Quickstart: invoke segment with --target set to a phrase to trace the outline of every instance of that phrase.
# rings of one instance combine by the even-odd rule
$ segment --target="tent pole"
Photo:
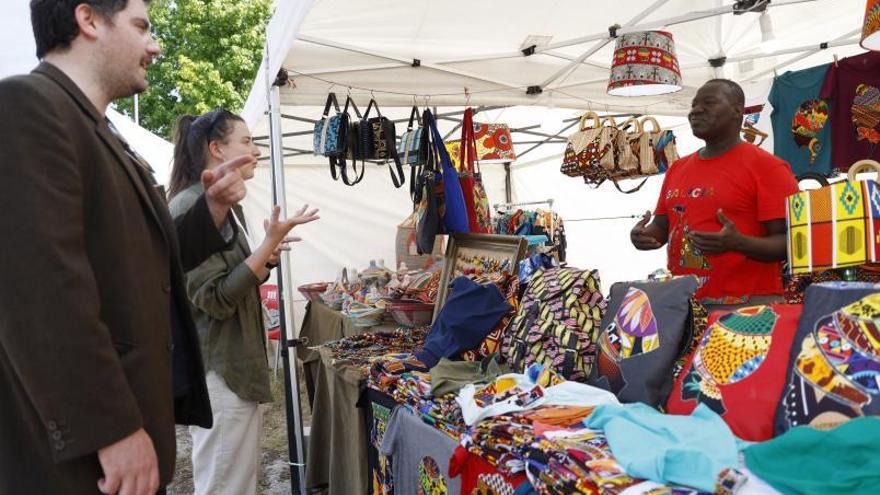
[[[290,252],[285,252],[281,258],[281,265],[276,272],[280,318],[279,322],[280,334],[279,338],[280,352],[283,359],[289,458],[289,465],[291,473],[291,492],[300,495],[306,495],[305,464],[305,457],[299,387],[299,379],[295,358],[291,364],[289,349],[300,344],[299,339],[289,338],[289,330],[293,328],[293,311],[292,304],[287,308],[288,299],[285,292],[291,286]],[[270,151],[272,168],[273,203],[279,206],[281,218],[287,218],[287,206],[284,176],[280,97],[279,82],[283,85],[286,81],[278,81],[266,75],[267,87],[271,144]],[[268,71],[268,43],[266,57]]]

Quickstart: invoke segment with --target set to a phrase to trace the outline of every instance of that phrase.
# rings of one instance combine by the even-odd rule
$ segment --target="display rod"
[[[280,351],[283,361],[285,384],[285,397],[289,453],[289,464],[291,472],[291,492],[300,495],[306,495],[305,466],[305,458],[298,374],[295,360],[291,363],[289,349],[291,340],[288,339],[288,329],[292,328],[293,316],[292,306],[288,308],[285,292],[286,288],[291,287],[291,272],[289,252],[284,252],[279,267],[276,271],[280,317],[279,321],[280,331],[279,339]],[[273,205],[279,205],[281,218],[287,218],[287,207],[283,163],[283,155],[280,113],[280,88],[272,82],[276,80],[267,73],[267,91],[269,103],[270,151],[272,170]],[[268,66],[268,51],[266,57],[266,66]],[[293,340],[294,346],[298,342]]]

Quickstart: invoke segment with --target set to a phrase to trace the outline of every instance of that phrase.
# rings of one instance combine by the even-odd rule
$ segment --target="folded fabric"
[[[452,393],[456,393],[463,387],[468,384],[488,383],[494,381],[498,376],[509,372],[497,362],[497,356],[493,355],[480,362],[462,361],[452,361],[442,357],[437,365],[430,369],[430,373],[432,392],[433,396],[440,396]]]
[[[434,367],[442,357],[453,357],[464,351],[475,348],[499,322],[501,318],[512,310],[505,298],[494,284],[481,285],[465,277],[459,277],[452,281],[450,295],[441,310],[428,335],[423,349],[415,355],[430,368]]]
[[[577,382],[567,381],[545,388],[535,383],[527,374],[508,374],[498,377],[493,384],[504,384],[503,399],[493,402],[478,401],[478,392],[483,396],[483,390],[470,383],[460,390],[455,400],[461,407],[465,423],[470,426],[486,418],[514,412],[530,410],[542,406],[552,405],[589,407],[604,404],[618,404],[617,398],[608,391]]]
[[[726,470],[739,467],[737,440],[725,422],[714,412],[703,404],[699,405],[690,417],[662,414],[644,403],[621,405],[601,405],[583,422],[588,428],[603,430],[615,458],[629,475],[661,483],[687,486],[713,493],[720,475]]]
[[[750,470],[783,494],[814,494],[833,495],[878,493],[880,489],[880,458],[877,454],[877,447],[880,443],[880,420],[871,416],[851,420],[830,431],[821,431],[805,426],[797,427],[770,441],[753,445],[745,450],[746,465]]]

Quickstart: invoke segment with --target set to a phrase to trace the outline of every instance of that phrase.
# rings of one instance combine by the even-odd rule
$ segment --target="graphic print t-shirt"
[[[862,55],[846,58],[830,66],[820,94],[821,98],[828,100],[832,107],[832,136],[833,140],[832,161],[834,167],[846,171],[855,162],[862,159],[880,160],[880,52],[869,52]]]
[[[450,437],[424,422],[417,414],[403,405],[395,409],[388,422],[380,451],[384,455],[393,457],[392,468],[395,494],[430,495],[459,495],[461,491],[461,479],[449,479],[449,463],[458,443]]]
[[[787,163],[749,143],[743,142],[722,156],[704,160],[696,153],[678,160],[666,174],[655,211],[655,215],[666,215],[669,223],[668,268],[675,275],[695,274],[704,282],[695,296],[699,299],[719,299],[778,294],[782,293],[780,263],[755,261],[738,252],[728,252],[716,255],[703,255],[690,240],[688,234],[693,231],[718,232],[723,228],[716,214],[720,208],[741,233],[750,236],[766,236],[762,222],[785,218],[786,197],[798,191],[798,185]]]
[[[830,112],[829,103],[819,97],[829,66],[824,65],[793,72],[789,71],[775,79],[768,99],[773,108],[771,116],[774,136],[773,149],[775,155],[788,162],[796,176],[809,172],[827,175],[832,171],[831,159],[832,153]]]

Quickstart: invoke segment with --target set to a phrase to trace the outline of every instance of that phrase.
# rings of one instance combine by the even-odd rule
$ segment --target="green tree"
[[[262,59],[266,26],[271,14],[272,0],[151,0],[149,10],[154,33],[162,48],[162,53],[148,70],[149,89],[139,96],[140,125],[170,140],[175,119],[182,114],[200,114],[217,107],[223,107],[238,113],[242,108]],[[133,117],[133,97],[117,103],[117,109]]]

